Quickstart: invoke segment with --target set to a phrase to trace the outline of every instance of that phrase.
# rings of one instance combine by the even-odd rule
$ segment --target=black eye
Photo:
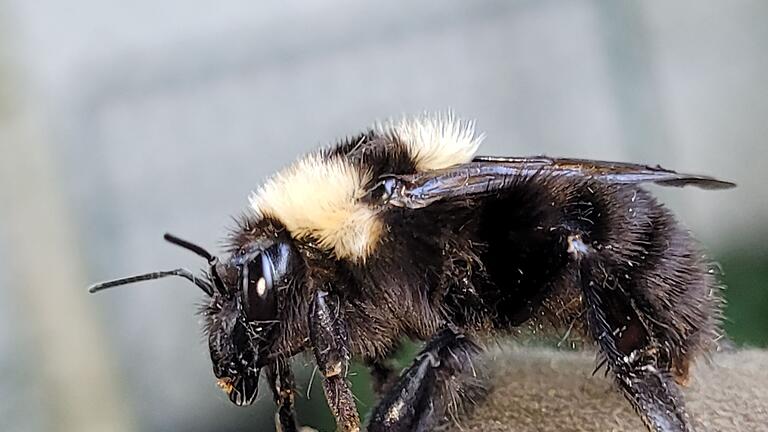
[[[275,293],[273,287],[274,271],[272,263],[268,256],[264,252],[250,261],[243,270],[243,305],[246,318],[249,322],[260,321],[271,321],[275,319],[277,314]]]

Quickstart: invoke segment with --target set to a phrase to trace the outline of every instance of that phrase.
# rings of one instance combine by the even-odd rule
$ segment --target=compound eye
[[[272,263],[269,257],[264,252],[250,261],[244,269],[243,276],[244,287],[243,291],[244,299],[243,305],[246,319],[250,322],[265,321],[272,321],[276,319],[277,312],[275,290],[273,289],[274,271]]]

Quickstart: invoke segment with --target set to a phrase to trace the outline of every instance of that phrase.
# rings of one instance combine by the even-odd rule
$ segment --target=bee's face
[[[268,363],[280,323],[278,319],[279,295],[291,276],[293,255],[290,245],[284,243],[264,244],[260,241],[237,252],[225,263],[218,265],[218,272],[225,288],[224,292],[215,292],[204,312],[206,320],[213,371],[221,388],[226,392],[233,403],[240,406],[251,404],[256,398],[260,369]]]
[[[214,373],[220,386],[228,395],[231,401],[239,406],[251,404],[255,400],[261,368],[275,360],[274,350],[281,326],[280,315],[282,309],[290,310],[290,302],[285,299],[287,288],[297,280],[299,269],[303,268],[303,262],[291,239],[284,230],[266,230],[262,232],[252,228],[241,230],[241,236],[233,236],[233,249],[230,257],[224,263],[200,246],[167,233],[165,239],[206,259],[210,265],[208,275],[198,276],[183,268],[166,271],[159,271],[102,282],[90,287],[89,292],[97,292],[109,288],[172,276],[183,277],[197,286],[210,298],[202,310]]]
[[[238,301],[224,301],[217,305],[212,306],[208,309],[212,314],[209,318],[209,346],[214,374],[218,380],[218,385],[226,392],[233,403],[240,406],[252,403],[256,396],[260,371],[258,364],[258,348],[249,336],[249,324],[242,319]]]

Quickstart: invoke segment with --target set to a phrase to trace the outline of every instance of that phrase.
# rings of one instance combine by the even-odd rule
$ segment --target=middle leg
[[[386,360],[367,361],[366,364],[370,370],[374,393],[380,397],[384,395],[390,389],[397,379],[398,375],[392,365]]]
[[[446,328],[435,334],[416,358],[413,365],[406,371],[374,410],[368,427],[369,432],[389,431],[394,432],[417,432],[430,431],[447,416],[455,414],[483,390],[478,384],[472,362],[473,358],[479,351],[479,347],[464,334],[452,328]]]
[[[295,384],[293,374],[289,365],[284,359],[279,359],[274,363],[269,365],[267,369],[267,375],[277,409],[275,418],[276,432],[296,432],[300,430],[297,423],[294,404]]]

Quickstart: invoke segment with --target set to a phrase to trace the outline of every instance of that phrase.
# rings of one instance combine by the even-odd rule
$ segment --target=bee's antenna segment
[[[201,278],[197,277],[187,269],[180,268],[174,270],[153,272],[114,280],[99,283],[91,286],[88,291],[94,293],[110,288],[125,285],[172,276],[177,276],[182,277],[192,282],[202,290],[209,296],[213,296],[213,290],[210,283]]]
[[[188,241],[179,238],[169,233],[164,233],[164,239],[169,242],[176,245],[191,251],[207,260],[210,263],[216,261],[216,257],[214,256],[202,247]]]
[[[210,273],[213,280],[213,285],[220,294],[226,294],[226,289],[217,270],[218,258],[207,251],[207,250],[200,246],[185,240],[179,238],[169,233],[165,233],[164,238],[166,241],[191,251],[204,258],[207,260],[210,267]]]

